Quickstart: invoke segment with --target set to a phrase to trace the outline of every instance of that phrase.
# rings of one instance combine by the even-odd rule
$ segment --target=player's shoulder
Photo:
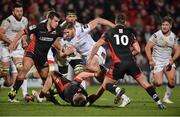
[[[6,22],[12,23],[14,19],[14,17],[15,16],[11,15],[9,16],[2,21],[8,21]]]
[[[24,15],[22,18],[22,22],[23,20],[28,21],[28,20]]]
[[[158,38],[162,36],[163,34],[161,30],[159,30],[157,31],[152,35],[156,38]]]
[[[177,38],[176,34],[175,33],[171,31],[171,36],[175,38]]]

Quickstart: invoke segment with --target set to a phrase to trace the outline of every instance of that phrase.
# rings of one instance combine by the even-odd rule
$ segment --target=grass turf
[[[59,99],[62,105],[61,106],[53,105],[52,103],[48,102],[41,103],[33,102],[28,103],[24,102],[21,95],[21,91],[18,92],[20,93],[16,96],[20,101],[20,103],[10,103],[6,101],[8,100],[7,95],[9,89],[0,89],[0,116],[61,116],[113,116],[164,116],[176,116],[180,115],[180,86],[176,86],[171,97],[171,99],[176,103],[172,104],[166,104],[166,109],[162,111],[157,108],[157,106],[152,100],[149,96],[144,89],[139,86],[135,85],[123,85],[123,86],[126,90],[126,94],[130,97],[132,101],[131,102],[127,107],[123,108],[118,108],[117,105],[113,104],[113,102],[114,96],[108,92],[105,92],[101,98],[99,100],[89,107],[73,107],[61,100],[58,95],[57,99]],[[159,93],[161,100],[165,91],[165,86],[161,86],[163,87],[157,88],[158,95]],[[97,86],[90,86],[92,87],[88,87],[88,89],[89,95],[97,90]],[[31,92],[32,88],[28,90]]]

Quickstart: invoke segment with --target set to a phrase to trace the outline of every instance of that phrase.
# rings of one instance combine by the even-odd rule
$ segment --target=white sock
[[[22,89],[22,93],[24,98],[28,93],[27,90],[27,79],[25,79],[21,87]]]
[[[164,99],[168,99],[170,96],[172,92],[173,88],[171,88],[167,86],[166,89],[165,96],[164,94]]]
[[[162,104],[162,102],[160,100],[156,102],[157,105]]]
[[[120,97],[124,100],[126,100],[130,98],[124,94]]]
[[[118,86],[115,90],[116,94],[120,92],[121,90],[120,86],[119,88]]]
[[[85,80],[84,79],[81,83],[81,84],[85,90],[87,87],[87,85]]]

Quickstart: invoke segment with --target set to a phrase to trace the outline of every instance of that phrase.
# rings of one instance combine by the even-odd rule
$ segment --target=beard
[[[15,15],[14,16],[17,21],[21,21],[22,17],[23,16],[19,17]]]
[[[162,32],[165,36],[168,32],[169,33],[170,30],[165,31],[167,32],[162,31]]]

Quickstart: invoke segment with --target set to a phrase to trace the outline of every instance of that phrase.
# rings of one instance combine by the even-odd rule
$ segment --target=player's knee
[[[8,68],[2,67],[1,69],[0,67],[1,71],[0,69],[1,76],[5,77],[5,76],[9,75],[10,71],[10,69]]]
[[[26,74],[25,74],[21,72],[20,72],[17,77],[18,80],[22,80],[26,79]]]
[[[75,74],[79,74],[81,72],[85,71],[85,69],[84,65],[78,64],[80,65],[76,65],[74,69]]]
[[[18,71],[21,71],[23,68],[23,63],[22,62],[18,62],[15,64]]]
[[[158,87],[160,87],[162,84],[162,82],[154,82],[154,85]]]
[[[169,84],[173,86],[175,85],[175,79],[173,78],[172,77],[170,81],[169,79],[168,85]]]
[[[13,83],[12,82],[4,81],[3,85],[6,87],[10,87]]]
[[[111,89],[112,85],[112,83],[107,83],[102,87],[107,90]]]

